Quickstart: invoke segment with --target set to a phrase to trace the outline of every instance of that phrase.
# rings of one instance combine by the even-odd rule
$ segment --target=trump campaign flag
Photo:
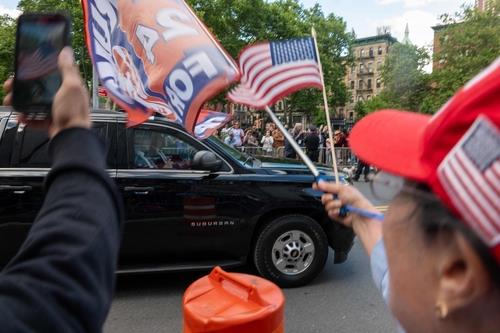
[[[313,37],[301,38],[266,42],[249,46],[240,53],[239,60],[239,67],[242,74],[240,85],[228,93],[227,97],[233,102],[250,106],[258,109],[262,109],[274,103],[288,94],[307,87],[315,87],[322,88],[322,84],[319,66]]]
[[[89,52],[102,84],[108,93],[117,104],[128,112],[129,125],[136,125],[146,120],[155,112],[164,116],[169,120],[180,124],[188,131],[200,138],[206,137],[230,119],[230,115],[224,113],[201,111],[202,105],[210,98],[239,78],[239,71],[235,64],[183,0],[157,0],[153,1],[115,0],[83,0],[86,38]]]

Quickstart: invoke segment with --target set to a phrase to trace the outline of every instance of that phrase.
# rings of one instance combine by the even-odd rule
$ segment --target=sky
[[[433,38],[433,30],[430,28],[439,22],[439,15],[445,13],[453,13],[459,9],[463,3],[472,4],[474,0],[300,0],[307,7],[312,7],[316,2],[320,4],[326,13],[333,13],[338,16],[343,17],[347,24],[349,30],[354,29],[358,38],[372,36],[376,34],[376,28],[379,26],[391,26],[392,35],[399,40],[403,40],[405,25],[408,23],[410,34],[410,40],[415,44],[419,46],[431,46]],[[7,13],[14,16],[17,14],[16,7],[19,0],[0,0],[0,14]]]
[[[358,38],[366,37],[376,35],[376,28],[379,26],[390,26],[392,35],[400,41],[403,39],[406,23],[409,27],[409,35],[411,42],[419,46],[431,47],[433,39],[433,31],[431,27],[439,23],[439,16],[444,13],[448,13],[452,14],[459,10],[463,3],[474,4],[474,0],[301,0],[306,7],[312,6],[318,2],[326,13],[332,13],[343,18],[346,22],[349,30],[353,28]]]

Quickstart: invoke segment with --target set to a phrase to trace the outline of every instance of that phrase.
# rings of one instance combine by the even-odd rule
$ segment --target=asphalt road
[[[368,258],[357,240],[346,263],[333,265],[333,253],[331,253],[324,271],[310,284],[304,287],[284,290],[286,298],[285,315],[285,332],[291,333],[355,332],[386,333],[395,332],[393,320],[372,282]],[[118,279],[117,291],[104,331],[109,333],[142,332],[146,333],[167,332],[182,332],[182,297],[184,290],[194,281],[207,273],[194,273],[155,274],[136,276],[125,276]],[[356,183],[357,187],[364,193],[369,196],[367,183]],[[243,268],[239,271],[252,274],[251,268]],[[375,201],[379,206],[384,203]]]

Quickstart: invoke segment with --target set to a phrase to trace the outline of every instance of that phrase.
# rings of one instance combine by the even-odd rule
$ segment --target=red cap
[[[500,57],[494,63],[463,87],[433,116],[394,110],[381,110],[366,116],[353,127],[350,136],[350,145],[355,154],[361,159],[383,170],[416,181],[427,184],[448,208],[465,222],[491,250],[498,263],[500,263],[500,79]]]

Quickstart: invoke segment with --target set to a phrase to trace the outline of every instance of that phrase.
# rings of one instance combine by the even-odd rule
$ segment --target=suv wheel
[[[264,277],[276,283],[281,287],[295,287],[305,285],[317,276],[322,270],[326,262],[328,254],[328,243],[327,238],[322,228],[316,221],[309,217],[302,215],[288,215],[276,219],[267,224],[258,234],[254,250],[254,263],[259,273]]]

